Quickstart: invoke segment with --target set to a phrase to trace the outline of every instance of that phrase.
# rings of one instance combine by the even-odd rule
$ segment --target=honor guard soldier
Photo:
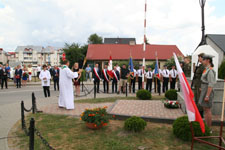
[[[113,73],[112,86],[112,93],[115,93],[113,92],[117,93],[117,89],[119,78],[120,80],[119,75],[120,77],[119,71],[118,71],[116,66],[114,66]],[[114,90],[115,88],[115,92]]]
[[[166,65],[164,65],[164,68],[162,72],[163,80],[163,93],[165,93],[168,89],[169,75],[169,70],[168,70]]]
[[[143,69],[141,64],[139,67],[138,73],[137,71],[138,77],[138,89],[140,90],[142,87],[142,81]],[[144,73],[145,75],[145,72]]]
[[[208,55],[204,55],[203,58],[203,64],[205,68],[202,74],[201,79],[201,92],[199,100],[199,104],[203,107],[206,124],[207,124],[209,128],[211,128],[212,120],[212,115],[211,110],[214,97],[214,91],[213,89],[216,82],[216,73],[213,68],[214,66],[212,60],[212,58],[215,56]]]
[[[148,71],[145,75],[147,79],[146,86],[146,90],[149,90],[151,93],[152,89],[152,81],[154,74],[152,71],[152,68],[150,67],[148,67]]]
[[[104,69],[102,71],[102,76],[103,74],[102,80],[103,78],[103,83],[104,93],[108,93],[109,91],[109,77],[107,73],[107,70],[108,66],[106,65],[104,65]]]
[[[170,74],[170,89],[175,89],[176,82],[178,74],[176,68],[175,70],[175,65],[173,65],[171,70],[170,71],[169,76]]]
[[[93,76],[94,86],[96,86],[96,92],[99,93],[99,86],[101,78],[100,77],[100,72],[99,65],[97,64],[95,64],[95,66],[93,70],[93,74],[92,72]]]
[[[161,92],[161,78],[162,70],[161,70],[159,65],[158,72],[157,74],[156,69],[153,70],[154,76],[154,83],[155,93],[157,93],[158,92],[160,96]]]
[[[183,71],[186,77],[190,77],[191,75],[191,70],[190,61],[189,57],[185,57],[184,60],[184,62]]]
[[[204,117],[203,110],[203,108],[198,104],[200,103],[198,103],[201,91],[200,92],[201,84],[201,80],[202,74],[205,69],[204,65],[203,64],[203,59],[204,53],[202,53],[198,55],[198,61],[197,65],[199,65],[195,67],[193,80],[192,83],[193,81],[194,90],[194,94],[195,102],[197,106],[201,116]]]

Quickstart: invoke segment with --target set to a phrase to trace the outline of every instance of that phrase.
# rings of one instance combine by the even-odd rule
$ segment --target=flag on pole
[[[134,68],[132,58],[131,56],[129,62],[130,69],[130,73],[131,77],[134,77]]]
[[[158,59],[156,55],[156,57],[155,70],[154,75],[155,73],[156,77],[160,78],[160,76],[158,64]]]
[[[110,54],[110,58],[108,64],[107,74],[108,74],[110,78],[113,78],[113,74],[112,69],[113,71],[112,66],[112,58]]]
[[[194,95],[186,78],[186,77],[183,72],[176,55],[177,54],[173,53],[176,65],[177,71],[178,71],[179,79],[181,87],[183,94],[186,107],[188,117],[189,121],[190,122],[195,121],[199,122],[201,129],[202,133],[205,133],[205,126],[203,121],[201,117],[197,107],[193,99],[194,97]]]

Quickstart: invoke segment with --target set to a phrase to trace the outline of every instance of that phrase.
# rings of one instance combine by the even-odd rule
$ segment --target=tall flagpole
[[[142,70],[143,68],[142,73],[142,89],[144,89],[144,79],[145,65],[145,58],[146,44],[146,19],[147,5],[147,0],[145,0],[145,5],[144,20],[144,35],[143,50],[143,66]]]

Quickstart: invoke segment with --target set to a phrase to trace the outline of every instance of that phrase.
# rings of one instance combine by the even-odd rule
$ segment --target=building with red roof
[[[138,61],[141,65],[142,61],[144,55],[145,56],[146,62],[146,64],[151,64],[155,61],[156,57],[156,53],[157,53],[158,59],[161,64],[161,66],[169,59],[173,56],[173,53],[175,53],[179,56],[184,56],[181,51],[180,51],[176,45],[162,45],[150,44],[146,45],[146,50],[144,54],[143,49],[143,44],[130,45],[128,44],[89,44],[88,47],[87,55],[86,56],[87,60],[95,62],[102,63],[108,62],[110,55],[112,56],[112,60],[120,61],[125,60],[129,60],[130,56],[132,56],[133,60]]]

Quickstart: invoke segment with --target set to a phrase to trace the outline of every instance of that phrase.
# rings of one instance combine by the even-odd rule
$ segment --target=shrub
[[[98,126],[102,124],[103,126],[107,125],[107,124],[109,121],[110,117],[107,112],[106,110],[107,106],[104,106],[104,108],[99,108],[89,109],[85,109],[85,110],[81,115],[80,121],[81,120],[82,120],[89,123],[93,123],[97,125]]]
[[[174,121],[173,126],[173,133],[176,137],[185,141],[189,141],[193,138],[192,137],[190,126],[190,121],[189,123],[188,118],[187,116],[183,116],[183,117],[178,118]],[[195,136],[209,136],[210,134],[210,130],[206,124],[205,125],[205,133],[203,134],[201,130],[200,126],[198,122],[192,122],[192,124],[194,131]]]
[[[151,94],[148,90],[140,89],[142,90],[138,90],[136,94],[136,97],[142,100],[150,100],[152,98]]]
[[[145,122],[142,118],[134,116],[129,118],[125,121],[124,126],[125,130],[129,131],[138,132],[139,132],[145,129],[146,124],[147,126],[146,120]]]
[[[167,91],[166,90],[165,96],[167,99],[172,100],[177,100],[177,90],[171,89]]]
[[[220,79],[224,79],[225,75],[225,59],[220,66],[218,72],[218,76]]]

